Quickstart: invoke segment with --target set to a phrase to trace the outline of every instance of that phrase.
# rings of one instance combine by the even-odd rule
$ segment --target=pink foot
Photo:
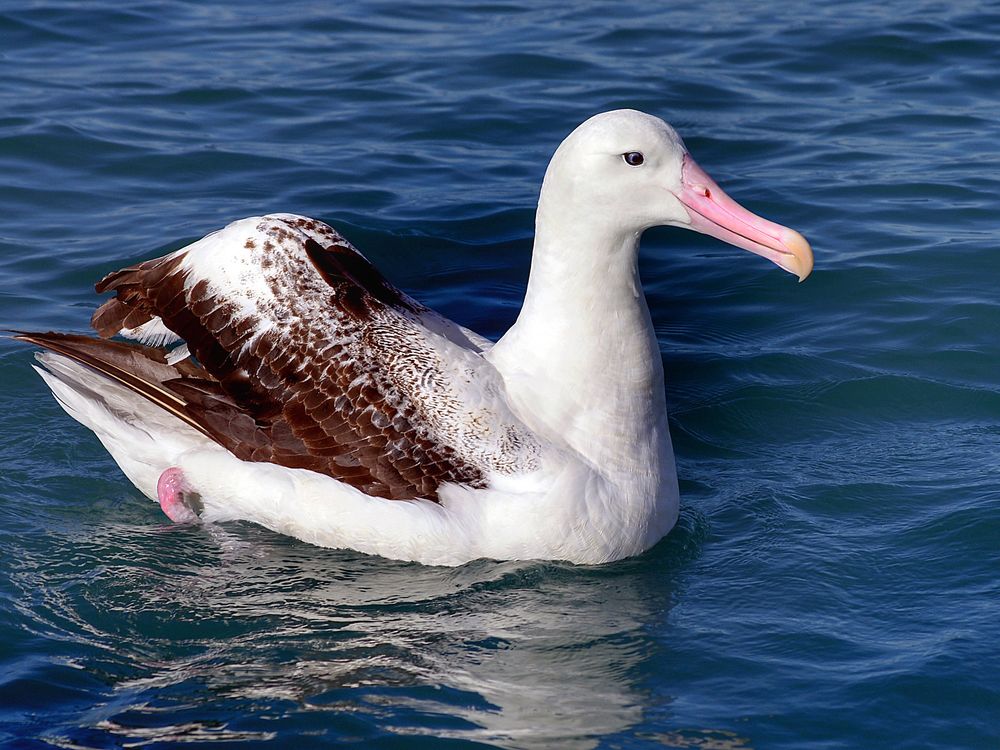
[[[172,467],[165,470],[161,475],[157,483],[157,494],[161,509],[174,523],[197,523],[200,519],[198,513],[201,507],[200,498],[194,493],[184,477],[182,470],[176,467]]]

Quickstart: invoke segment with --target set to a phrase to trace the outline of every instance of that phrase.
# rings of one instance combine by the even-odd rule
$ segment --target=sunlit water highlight
[[[801,286],[759,258],[677,230],[653,230],[644,242],[643,275],[664,358],[684,507],[677,530],[642,558],[598,568],[482,561],[456,569],[428,568],[311,547],[247,525],[175,529],[127,483],[93,437],[64,415],[29,368],[31,352],[6,340],[0,346],[4,407],[0,412],[0,742],[17,747],[108,747],[234,741],[250,746],[681,748],[986,748],[1000,746],[1000,334],[996,195],[1000,194],[1000,12],[982,3],[537,3],[160,3],[6,3],[0,12],[0,322],[3,327],[83,331],[96,302],[90,287],[103,273],[181,245],[238,217],[285,209],[329,220],[418,299],[489,336],[498,337],[515,317],[525,282],[536,190],[551,150],[574,125],[596,111],[630,105],[676,124],[700,163],[734,196],[755,211],[804,231],[816,249],[816,273]]]

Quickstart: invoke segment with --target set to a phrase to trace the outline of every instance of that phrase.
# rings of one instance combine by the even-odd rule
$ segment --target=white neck
[[[548,175],[539,200],[532,264],[524,304],[516,323],[487,355],[504,377],[513,405],[532,429],[566,443],[611,478],[674,472],[667,430],[662,362],[637,270],[639,231],[627,231],[564,198],[566,190],[551,190]]]

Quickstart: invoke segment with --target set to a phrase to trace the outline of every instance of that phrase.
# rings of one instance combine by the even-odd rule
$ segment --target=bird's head
[[[694,160],[676,131],[663,120],[635,110],[617,110],[593,116],[573,131],[557,149],[546,173],[545,184],[558,183],[557,198],[570,215],[598,214],[625,232],[640,233],[651,226],[678,226],[704,233],[765,257],[803,281],[813,269],[813,255],[809,244],[800,233],[753,214],[730,198]]]

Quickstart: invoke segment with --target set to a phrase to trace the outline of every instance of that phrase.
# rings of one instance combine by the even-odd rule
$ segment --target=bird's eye
[[[638,152],[628,152],[621,155],[626,163],[631,166],[641,166],[644,162],[644,157],[642,153]]]

